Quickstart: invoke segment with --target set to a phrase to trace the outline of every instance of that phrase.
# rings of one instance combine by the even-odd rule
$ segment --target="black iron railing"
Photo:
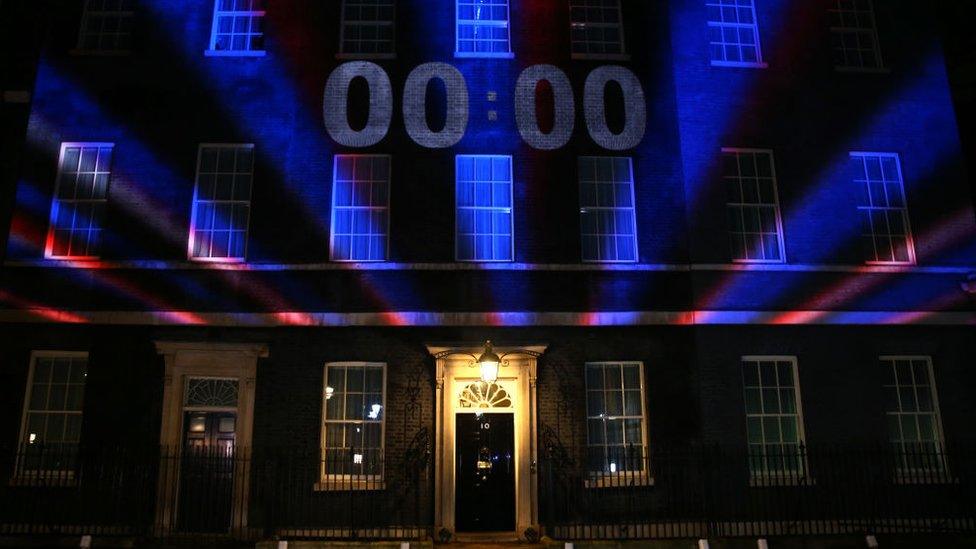
[[[385,457],[381,451],[351,450],[325,453],[317,447],[251,448],[224,446],[183,449],[160,448],[144,449],[97,447],[28,445],[2,453],[0,484],[0,535],[29,534],[124,536],[163,538],[214,536],[248,540],[278,538],[418,539],[431,536],[432,512],[429,451],[422,448]]]
[[[322,451],[316,447],[256,448],[210,447],[192,450],[32,445],[0,452],[0,534],[110,535],[161,538],[219,536],[240,539],[418,539],[433,536],[434,489],[429,436],[424,431],[407,450],[385,455],[380,451]],[[674,447],[566,448],[545,435],[540,443],[536,476],[542,532],[557,539],[602,538],[656,538],[941,532],[976,533],[976,448],[963,445],[931,450],[879,446],[805,446],[789,452],[757,455],[741,448],[701,445]]]
[[[651,538],[706,537],[937,532],[976,532],[976,448],[954,447],[927,451],[886,446],[800,446],[791,451],[750,452],[743,448],[701,445],[664,448],[625,447],[614,453],[605,452],[602,459],[590,449],[575,451],[550,443],[541,448],[539,471],[540,515],[547,535],[560,539],[601,538]]]

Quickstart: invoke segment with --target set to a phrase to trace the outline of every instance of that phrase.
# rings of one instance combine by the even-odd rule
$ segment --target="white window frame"
[[[197,162],[189,223],[189,232],[187,244],[187,256],[190,261],[206,263],[246,263],[247,251],[249,240],[249,228],[251,217],[253,190],[255,184],[254,167],[256,162],[253,143],[200,143],[198,147]],[[251,189],[248,198],[248,220],[244,230],[244,248],[242,257],[217,257],[195,256],[193,252],[195,241],[195,223],[198,205],[199,181],[202,162],[202,154],[205,148],[250,148],[252,152]],[[238,200],[230,200],[226,202],[242,202]],[[218,202],[215,200],[208,200],[209,203]]]
[[[573,51],[573,45],[577,43],[589,43],[589,41],[574,41],[572,37],[572,28],[577,24],[573,22],[572,15],[572,10],[576,2],[584,1],[586,0],[569,0],[570,18],[570,41],[571,59],[589,60],[627,61],[631,58],[626,49],[626,40],[623,25],[623,15],[620,0],[609,0],[615,3],[617,15],[617,24],[585,22],[581,23],[584,27],[588,26],[603,27],[616,27],[619,34],[619,39],[620,53],[601,53],[579,52]]]
[[[63,358],[89,360],[89,353],[84,351],[36,350],[31,352],[29,368],[25,389],[23,393],[24,397],[18,442],[18,447],[25,448],[30,444],[27,433],[31,394],[36,365],[38,359],[50,358],[54,359]],[[13,481],[29,483],[33,481],[58,480],[72,482],[75,477],[75,471],[71,469],[26,469],[23,463],[18,459],[15,468],[15,473]],[[62,411],[65,415],[74,414],[84,417],[84,403],[81,411]],[[87,390],[87,380],[85,384]]]
[[[637,214],[635,190],[635,182],[633,162],[632,157],[596,156],[579,156],[577,163],[577,176],[581,201],[582,199],[582,176],[579,172],[580,163],[585,159],[609,159],[626,158],[628,162],[631,207],[602,207],[596,206],[587,208],[580,204],[581,228],[581,241],[580,246],[581,258],[584,263],[638,263],[640,254],[638,246],[637,225]],[[583,215],[591,211],[608,210],[628,210],[632,213],[632,235],[634,254],[634,259],[615,259],[611,260],[605,259],[585,259],[585,247],[583,243],[583,234],[582,219]],[[598,184],[605,182],[594,182]]]
[[[327,362],[323,367],[323,377],[321,397],[322,406],[320,418],[320,449],[319,482],[315,485],[315,490],[380,490],[385,489],[385,480],[386,456],[385,441],[387,413],[387,375],[388,365],[384,362],[352,361],[339,361],[337,362]],[[382,468],[379,475],[358,475],[327,473],[326,468],[327,445],[326,441],[327,431],[326,427],[328,423],[345,424],[354,423],[356,420],[328,420],[327,415],[327,399],[328,375],[330,367],[381,367],[383,372],[382,385],[382,418],[380,422],[380,450],[382,458]]]
[[[204,52],[206,56],[225,57],[259,57],[267,55],[265,49],[256,50],[254,49],[238,50],[234,49],[224,50],[215,49],[218,37],[219,21],[221,16],[247,16],[253,18],[259,18],[263,19],[266,15],[266,10],[238,11],[223,11],[219,9],[220,0],[213,0],[214,2],[210,37],[208,47]],[[262,31],[262,37],[266,38],[266,33]]]
[[[99,13],[112,14],[120,19],[127,18],[134,22],[135,14],[134,10],[130,9],[126,10],[100,10],[90,9],[91,0],[85,0],[84,6],[79,28],[77,44],[75,49],[71,51],[72,54],[95,55],[123,55],[131,53],[131,43],[129,48],[90,48],[83,45],[85,36],[92,35],[103,36],[107,34],[113,34],[122,35],[123,33],[85,32],[90,22],[89,17],[94,13]],[[131,27],[128,33],[130,42],[133,34]]]
[[[897,168],[900,188],[902,194],[903,204],[902,208],[868,206],[858,203],[857,208],[859,215],[864,210],[869,209],[895,210],[900,208],[905,229],[905,243],[908,261],[894,261],[865,259],[865,265],[915,265],[917,261],[915,248],[914,235],[910,219],[907,193],[903,171],[899,154],[890,152],[862,151],[851,151],[849,155],[850,159],[859,158],[863,166],[864,158],[875,157],[879,159],[890,158],[894,159]],[[870,188],[861,189],[870,201]],[[854,180],[858,184],[867,184],[861,181],[861,175]],[[871,227],[872,231],[872,244],[877,236],[873,231],[873,223]],[[867,235],[860,233],[861,238]],[[862,222],[859,216],[858,223]]]
[[[785,237],[778,190],[778,179],[776,169],[776,161],[774,151],[770,149],[752,148],[722,147],[721,154],[765,154],[769,157],[774,199],[774,207],[779,253],[780,259],[770,259],[732,258],[732,262],[738,264],[783,264],[787,262],[786,258]],[[768,206],[768,204],[730,203],[727,200],[726,205],[727,210],[730,206],[749,207],[757,207]],[[728,230],[730,238],[735,236],[730,226]],[[739,180],[743,177],[740,169],[738,174]],[[734,257],[734,249],[729,251]],[[724,172],[722,178],[726,178]],[[743,229],[745,224],[743,219]]]
[[[709,57],[711,66],[722,67],[761,68],[768,68],[768,64],[764,61],[763,50],[760,33],[756,5],[757,0],[751,0],[751,4],[753,24],[746,24],[707,20],[707,25],[709,28],[714,27],[724,28],[725,27],[744,28],[749,27],[753,30],[755,41],[756,57],[756,61],[732,61],[711,59],[711,42],[709,39]],[[722,0],[705,0],[706,4],[706,10],[710,3],[719,2]]]
[[[514,156],[505,154],[456,154],[455,159],[454,185],[455,203],[455,226],[454,230],[455,250],[455,261],[469,263],[510,263],[515,261],[515,235],[514,170]],[[461,259],[459,252],[460,237],[458,220],[460,207],[458,203],[458,160],[462,158],[491,158],[506,157],[509,161],[509,205],[508,211],[510,226],[510,259]],[[501,210],[504,208],[487,208]]]
[[[339,53],[335,54],[337,59],[396,59],[396,16],[397,0],[390,0],[393,12],[393,18],[388,21],[382,21],[378,20],[370,23],[350,22],[346,20],[346,6],[349,0],[342,0],[340,19]],[[345,35],[348,26],[382,26],[388,24],[391,28],[392,32],[391,41],[391,52],[349,52],[345,51]]]
[[[331,203],[329,251],[330,255],[330,261],[348,263],[371,263],[384,262],[389,260],[390,241],[391,239],[390,220],[392,176],[392,156],[387,154],[334,154],[333,159],[332,190]],[[385,211],[386,223],[386,246],[383,259],[344,259],[335,257],[336,213],[339,208],[350,210],[358,209],[375,210],[381,209]],[[366,207],[342,206],[336,206],[336,179],[339,160],[343,157],[373,158],[382,157],[387,159],[388,163],[386,206],[381,208],[372,206]]]
[[[56,222],[62,200],[58,197],[60,190],[60,183],[63,172],[63,162],[66,149],[71,148],[112,148],[112,162],[108,167],[105,198],[101,199],[65,200],[65,202],[79,202],[102,203],[107,209],[109,188],[111,184],[112,165],[115,160],[115,142],[62,142],[58,159],[58,166],[52,198],[48,230],[45,246],[45,257],[49,259],[78,260],[99,260],[100,254],[76,255],[54,255],[54,249]],[[106,230],[104,224],[98,229],[103,232]],[[97,171],[97,163],[94,174],[103,173]]]
[[[806,447],[805,423],[802,404],[797,355],[745,355],[740,358],[739,365],[739,373],[741,381],[743,400],[743,410],[746,421],[745,430],[747,450],[746,454],[747,464],[750,480],[750,485],[756,486],[773,485],[787,485],[796,484],[801,481],[807,484],[813,484]],[[762,418],[773,416],[778,417],[791,414],[768,414],[764,412],[759,414],[750,414],[745,398],[745,383],[743,367],[746,362],[767,363],[790,362],[792,371],[794,399],[796,410],[798,455],[797,460],[801,469],[795,472],[787,470],[775,471],[768,468],[761,473],[757,473],[752,470],[751,463],[752,457],[749,453],[748,420],[751,416]],[[765,454],[767,443],[764,433],[762,443]],[[760,393],[764,389],[760,384]],[[759,380],[761,384],[761,373]]]
[[[872,22],[871,27],[840,27],[831,25],[829,28],[831,35],[843,35],[867,33],[872,37],[873,43],[873,49],[876,61],[875,66],[861,66],[846,64],[842,65],[834,64],[834,69],[839,72],[887,73],[880,45],[880,41],[877,29],[877,13],[873,5],[873,0],[859,0],[867,3],[867,11],[871,12]],[[827,8],[828,14],[852,11],[838,9],[836,4],[837,0],[831,0],[835,3]],[[830,46],[833,54],[833,45]],[[863,10],[853,10],[856,11],[865,11]],[[848,58],[845,54],[845,60]]]
[[[504,23],[493,20],[461,20],[459,17],[459,8],[458,3],[462,1],[470,2],[472,0],[453,0],[455,9],[454,27],[455,33],[455,50],[454,54],[455,58],[491,58],[512,59],[516,56],[512,50],[511,9],[511,0],[506,0],[506,18]],[[464,52],[460,51],[460,47],[461,40],[459,31],[462,25],[472,26],[483,26],[502,27],[507,29],[507,52]]]
[[[900,459],[895,468],[896,480],[908,482],[932,482],[947,481],[951,479],[946,454],[945,439],[932,358],[928,355],[880,355],[879,360],[884,368],[893,368],[896,361],[921,361],[926,363],[932,406],[932,413],[934,417],[934,432],[942,469],[926,468],[906,468],[901,466]],[[924,412],[904,412],[899,401],[899,409],[896,413],[885,409],[885,415],[886,419],[893,414],[918,416]],[[892,441],[889,432],[888,443],[892,445],[898,444],[904,452],[905,440]],[[895,372],[891,372],[896,384],[894,387],[900,388]],[[914,383],[914,378],[911,388],[917,392],[918,388]],[[883,383],[884,388],[892,386]]]
[[[584,485],[588,488],[608,488],[632,485],[654,485],[654,480],[651,471],[651,457],[649,444],[647,398],[643,361],[622,360],[624,361],[588,361],[584,363],[583,373],[584,377],[584,412],[587,424],[584,435],[586,439],[587,461],[584,467],[586,471]],[[589,388],[587,384],[587,369],[591,366],[599,366],[603,367],[608,365],[637,366],[639,374],[641,410],[641,433],[643,453],[642,458],[644,469],[635,471],[622,469],[615,472],[591,471],[589,467],[588,456],[590,447],[589,438],[589,420],[601,418],[589,416]],[[634,416],[620,416],[624,418],[634,419]],[[625,391],[621,384],[620,391]],[[606,386],[602,390],[606,392]]]

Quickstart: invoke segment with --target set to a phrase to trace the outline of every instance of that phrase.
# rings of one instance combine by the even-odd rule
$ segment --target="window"
[[[914,244],[911,232],[899,158],[897,154],[887,153],[869,153],[855,152],[850,154],[855,183],[860,189],[859,211],[861,215],[862,239],[866,260],[870,264],[911,264],[915,262]]]
[[[625,53],[621,17],[620,0],[570,0],[571,34],[572,57],[577,58],[587,58],[602,59],[623,57]]]
[[[512,200],[512,156],[458,155],[456,159],[456,256],[459,261],[511,261],[513,257]]]
[[[340,57],[379,58],[392,58],[394,53],[395,9],[395,0],[344,0],[343,5],[340,47]]]
[[[197,176],[192,208],[189,247],[190,259],[204,261],[241,261],[245,259],[253,168],[253,144],[202,144],[199,150]]]
[[[18,474],[68,476],[73,475],[75,457],[80,439],[83,403],[88,361],[87,352],[36,352],[32,355],[26,393],[20,441],[23,448],[18,460]]]
[[[733,262],[764,262],[775,263],[784,261],[784,246],[773,155],[771,151],[727,148],[722,150],[724,184],[727,190],[727,212]]]
[[[132,0],[86,0],[81,21],[77,49],[84,52],[124,52],[129,50],[131,46],[133,14]]]
[[[797,378],[797,365],[795,357],[742,357],[742,366],[750,472],[754,480],[788,477],[795,479],[806,476],[806,466],[802,420]]]
[[[334,179],[332,201],[331,259],[335,261],[383,261],[387,258],[389,210],[390,157],[383,155],[336,155],[334,159]]]
[[[601,262],[633,262],[637,260],[637,249],[632,164],[630,158],[612,157],[579,157],[579,166],[582,261]]]
[[[322,439],[323,455],[322,472],[323,480],[338,488],[382,488],[385,416],[385,363],[348,362],[327,364],[325,368],[325,384],[323,396],[323,424]]]
[[[765,67],[762,58],[754,0],[706,0],[711,57],[711,64],[717,66],[732,66]]]
[[[456,57],[513,57],[510,47],[509,4],[508,0],[456,0]]]
[[[901,473],[939,472],[945,469],[941,422],[930,356],[881,356],[880,360],[884,373],[884,387],[889,440],[895,453],[897,470]]]
[[[209,55],[235,55],[239,56],[256,55],[264,55],[264,0],[215,0],[210,43],[209,49],[205,52]]]
[[[834,66],[842,70],[877,70],[883,67],[872,0],[834,0],[833,5],[828,9]]]
[[[646,444],[646,418],[644,407],[643,365],[639,362],[597,362],[585,364],[585,381],[586,387],[588,468],[591,478],[612,477],[618,474],[628,477],[639,474],[647,475],[648,470]]]
[[[58,172],[52,204],[51,217],[46,246],[46,257],[53,258],[89,259],[98,257],[110,175],[113,143],[63,143],[61,147]]]

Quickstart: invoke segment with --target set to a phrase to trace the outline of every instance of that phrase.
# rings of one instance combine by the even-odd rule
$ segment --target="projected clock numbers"
[[[393,94],[389,76],[382,68],[371,62],[355,61],[342,64],[332,72],[326,82],[323,101],[323,114],[326,129],[334,141],[345,146],[359,148],[375,145],[387,135],[392,120]],[[465,78],[458,69],[445,63],[433,62],[419,65],[411,71],[404,85],[403,114],[406,131],[414,142],[424,147],[435,149],[452,147],[464,137],[469,117],[469,96]],[[589,135],[597,145],[609,150],[623,150],[635,147],[643,138],[646,128],[646,112],[645,95],[639,80],[633,72],[623,66],[602,66],[591,71],[585,81],[583,102],[584,116]],[[525,68],[516,80],[515,99],[515,116],[519,134],[530,147],[541,150],[553,150],[565,146],[571,138],[575,125],[575,99],[570,81],[562,70],[552,65],[540,64]],[[367,82],[369,97],[369,115],[365,126],[359,130],[353,129],[349,122],[347,106],[351,82],[359,76]],[[447,103],[445,126],[435,132],[427,125],[426,100],[428,84],[435,79],[441,80],[446,91]],[[615,82],[623,93],[624,123],[623,130],[616,134],[610,129],[607,120],[605,90],[609,82]],[[540,127],[536,112],[536,89],[542,81],[548,82],[553,94],[554,116],[552,130],[544,133]]]

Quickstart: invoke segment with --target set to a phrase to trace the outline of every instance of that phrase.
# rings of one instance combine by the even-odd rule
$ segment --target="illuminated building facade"
[[[41,508],[59,508],[69,532],[100,535],[218,533],[247,538],[448,537],[478,531],[572,539],[893,532],[906,519],[918,530],[973,530],[974,399],[976,224],[940,49],[926,7],[867,0],[338,0],[327,2],[240,0],[81,0],[50,4],[0,279],[0,377],[0,476],[0,532],[42,532]],[[479,361],[490,339],[500,360],[496,380],[483,380]],[[917,505],[887,509],[877,500]]]

